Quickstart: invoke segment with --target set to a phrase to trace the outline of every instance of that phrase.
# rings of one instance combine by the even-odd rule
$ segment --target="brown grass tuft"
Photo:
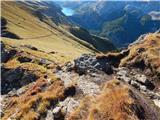
[[[45,113],[47,109],[50,105],[53,105],[57,103],[59,99],[61,99],[64,97],[63,92],[64,92],[64,88],[63,83],[59,80],[55,80],[51,85],[47,85],[47,84],[44,79],[43,81],[41,78],[38,80],[37,80],[36,84],[33,85],[27,92],[22,95],[18,97],[12,97],[11,96],[10,101],[8,104],[10,103],[5,111],[5,113],[2,119],[3,120],[5,120],[12,116],[13,118],[17,119],[30,120],[35,120],[39,119],[40,115],[46,114]],[[46,88],[42,88],[44,87],[45,84],[46,86]],[[14,118],[13,116],[14,112],[15,113]]]
[[[120,66],[133,65],[137,63],[137,62],[141,60],[144,61],[144,64],[152,69],[156,72],[160,72],[160,71],[157,71],[160,66],[160,49],[159,51],[160,45],[160,34],[156,33],[152,34],[150,34],[145,37],[143,42],[132,46],[129,49],[130,51],[128,56],[121,60]],[[140,49],[143,49],[141,52]]]
[[[104,86],[103,91],[100,95],[95,98],[89,97],[84,98],[84,99],[81,103],[80,107],[74,112],[70,115],[69,120],[113,120],[134,120],[138,119],[135,115],[133,111],[131,110],[130,106],[134,103],[134,99],[130,96],[130,92],[129,88],[125,85],[121,85],[121,83],[120,82],[116,80],[113,80],[109,82]]]

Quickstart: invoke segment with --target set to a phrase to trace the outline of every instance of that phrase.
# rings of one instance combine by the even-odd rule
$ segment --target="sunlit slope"
[[[7,24],[5,26],[5,30],[17,35],[17,36],[21,38],[16,40],[17,39],[3,37],[3,41],[13,45],[18,46],[26,44],[28,45],[28,44],[38,48],[40,50],[42,50],[46,52],[55,52],[55,56],[59,56],[61,57],[63,56],[64,61],[72,60],[74,58],[79,56],[80,54],[85,53],[92,53],[93,51],[83,45],[89,46],[91,46],[90,45],[73,36],[66,31],[62,29],[63,28],[56,26],[52,21],[52,27],[51,27],[45,23],[40,21],[39,19],[31,14],[32,11],[27,8],[28,7],[23,6],[19,3],[15,2],[9,2],[3,1],[2,4],[2,13],[1,17],[2,17],[6,20]]]

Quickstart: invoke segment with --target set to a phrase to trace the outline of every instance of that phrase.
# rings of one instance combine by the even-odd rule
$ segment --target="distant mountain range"
[[[63,13],[62,8],[51,1],[3,1],[1,3],[1,40],[0,44],[1,48],[1,81],[0,114],[2,120],[159,120],[160,116],[160,42],[160,30],[153,33],[144,34],[127,47],[121,50],[117,50],[109,39],[97,36],[98,35],[107,37],[112,34],[110,38],[115,37],[114,40],[118,47],[124,45],[125,41],[121,37],[132,39],[142,32],[142,25],[146,27],[146,31],[151,29],[155,30],[157,25],[154,23],[155,27],[151,24],[155,20],[158,24],[159,13],[156,9],[152,11],[145,9],[148,15],[138,11],[129,5],[123,6],[124,11],[118,10],[111,14],[112,8],[102,6],[107,3],[103,1],[99,1],[94,2],[95,7],[92,9],[92,2],[85,2],[87,6],[91,6],[91,8],[84,7],[86,10],[82,9],[79,13],[88,15],[88,10],[98,11],[96,19],[94,12],[88,16],[80,17],[80,21],[85,20],[89,22],[87,25],[94,28],[86,28],[76,25],[75,21]],[[81,2],[71,7],[74,9],[80,10]],[[116,1],[116,7],[119,8],[121,4]],[[110,18],[106,18],[105,14],[109,14]],[[117,39],[120,40],[118,45]],[[99,10],[103,8],[103,12]],[[148,24],[147,20],[151,20]]]
[[[91,32],[92,33],[105,37],[109,38],[117,47],[123,47],[134,41],[140,35],[149,32],[153,32],[160,28],[160,2],[158,1],[148,1],[150,2],[142,1],[137,2],[135,1],[105,1],[91,1],[77,2],[73,1],[75,2],[58,2],[63,6],[68,7],[74,10],[75,14],[69,17],[72,21],[85,28]]]

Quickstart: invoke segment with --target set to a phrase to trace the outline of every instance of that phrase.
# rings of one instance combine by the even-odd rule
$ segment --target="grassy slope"
[[[130,50],[129,55],[125,57],[125,58],[121,60],[120,66],[133,65],[135,65],[141,62],[142,60],[147,67],[151,67],[153,71],[154,71],[158,73],[160,73],[160,54],[159,50],[160,44],[160,33],[155,33],[151,34],[151,33],[149,34],[145,37],[141,43],[130,46],[129,49]],[[139,51],[141,52],[138,52]]]
[[[61,58],[57,61],[59,62],[60,60],[63,62],[67,61],[79,56],[80,54],[85,53],[92,53],[93,51],[82,45],[80,40],[74,37],[65,31],[61,28],[59,28],[55,25],[54,24],[55,28],[52,28],[47,25],[39,20],[23,7],[19,4],[17,4],[14,2],[4,2],[3,0],[2,5],[2,17],[4,17],[7,21],[7,30],[19,36],[23,40],[14,40],[7,38],[2,38],[3,41],[9,44],[16,46],[27,44],[31,44],[33,46],[37,47],[37,48],[46,52],[55,52],[57,53],[53,55],[56,57],[60,57]],[[86,44],[88,43],[84,43],[82,44]],[[62,60],[60,59],[63,58]]]

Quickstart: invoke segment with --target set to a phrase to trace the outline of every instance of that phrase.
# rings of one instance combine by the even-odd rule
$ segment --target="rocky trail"
[[[132,65],[121,66],[121,62],[129,56],[131,52],[131,49],[124,50],[119,53],[110,53],[106,55],[100,55],[84,54],[72,61],[60,65],[46,58],[44,58],[46,53],[31,46],[21,46],[21,48],[17,48],[1,42],[2,50],[2,81],[1,110],[1,114],[2,120],[11,119],[21,119],[60,120],[85,120],[93,117],[97,120],[104,120],[108,114],[108,118],[113,118],[118,119],[123,118],[137,120],[159,120],[160,116],[160,95],[159,86],[155,83],[159,79],[156,72],[145,65],[143,69],[139,67],[135,67]],[[33,54],[33,52],[41,52],[41,55],[38,57]],[[30,52],[26,52],[26,50],[30,50]],[[110,108],[113,111],[110,113]],[[116,116],[114,112],[117,112]],[[92,116],[93,112],[95,116]]]

